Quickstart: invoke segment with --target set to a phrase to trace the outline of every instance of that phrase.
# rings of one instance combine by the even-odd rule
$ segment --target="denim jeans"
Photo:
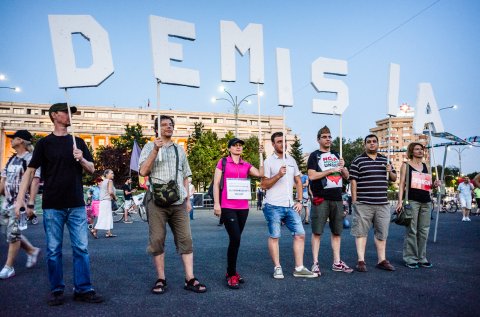
[[[93,290],[90,279],[90,263],[88,251],[87,220],[85,206],[61,209],[43,209],[43,221],[46,238],[47,248],[46,252],[49,282],[51,291],[63,291],[65,287],[63,276],[62,250],[64,229],[66,223],[70,235],[71,244],[73,252],[73,269],[74,291],[78,293],[84,293]]]
[[[300,215],[291,207],[286,207],[276,206],[266,203],[264,203],[263,210],[264,216],[268,224],[269,233],[271,238],[280,238],[281,234],[281,222],[284,222],[286,227],[289,229],[292,235],[305,235],[305,232],[302,223]]]

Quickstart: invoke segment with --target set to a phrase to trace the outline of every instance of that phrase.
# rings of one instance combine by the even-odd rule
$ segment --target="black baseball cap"
[[[61,111],[67,112],[67,103],[54,103],[49,109],[49,115],[51,115],[51,113]],[[77,108],[74,106],[70,106],[70,110],[72,114],[73,114],[77,112]]]
[[[229,148],[234,145],[238,143],[242,144],[243,145],[246,143],[242,140],[238,138],[233,138],[228,141],[228,148]]]
[[[8,138],[13,138],[11,139],[18,137],[26,141],[30,141],[29,142],[32,140],[32,136],[30,132],[26,130],[18,130],[12,135],[7,135]]]

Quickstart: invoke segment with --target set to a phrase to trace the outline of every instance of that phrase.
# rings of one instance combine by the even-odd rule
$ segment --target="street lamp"
[[[470,144],[468,147],[458,148],[452,148],[458,153],[459,163],[459,173],[461,177],[463,175],[462,172],[461,155],[463,151],[472,147]],[[451,147],[448,147],[449,152],[451,149]]]
[[[239,136],[238,135],[238,120],[239,108],[241,104],[245,102],[249,104],[252,102],[246,98],[257,95],[257,94],[257,93],[250,94],[244,97],[239,101],[237,96],[232,96],[232,95],[224,86],[220,86],[219,91],[227,94],[229,98],[220,98],[212,97],[211,101],[214,103],[221,100],[226,101],[231,104],[234,110],[235,122],[235,137]],[[259,92],[258,95],[261,96],[264,94],[261,92]]]
[[[21,91],[20,87],[1,86],[0,85],[0,89],[7,89],[14,90],[16,92],[21,92]],[[5,81],[7,79],[5,75],[4,74],[0,74],[0,81]]]
[[[444,108],[439,108],[439,111],[447,109],[453,109],[455,110],[459,107],[456,105],[452,105],[454,106],[442,107]]]

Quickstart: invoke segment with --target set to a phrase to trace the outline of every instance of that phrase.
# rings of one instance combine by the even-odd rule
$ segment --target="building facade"
[[[429,139],[427,135],[416,135],[413,131],[413,123],[414,109],[403,103],[396,117],[386,118],[376,121],[376,127],[370,129],[370,132],[378,137],[379,141],[379,151],[386,155],[389,147],[388,139],[390,135],[390,145],[391,153],[390,158],[396,170],[399,171],[401,164],[407,160],[407,156],[406,152],[408,145],[412,142],[418,142],[425,146],[428,146]],[[429,166],[428,150],[425,153],[425,163]],[[391,127],[390,134],[389,136],[389,123]]]
[[[98,146],[111,145],[111,139],[124,134],[126,124],[133,125],[137,123],[142,126],[144,135],[154,139],[153,122],[158,113],[153,108],[141,109],[94,106],[86,106],[80,105],[76,114],[72,115],[72,121],[75,135],[81,138],[95,150]],[[27,129],[33,134],[44,136],[53,131],[53,125],[48,114],[49,104],[44,104],[9,102],[0,102],[0,166],[3,167],[13,152],[11,145],[6,136],[11,134],[20,129]],[[174,141],[180,145],[186,146],[186,142],[189,136],[194,131],[194,122],[203,122],[205,130],[216,132],[219,137],[223,137],[228,131],[235,131],[235,118],[233,114],[204,112],[197,112],[166,110],[162,110],[161,114],[172,116],[175,121]],[[272,153],[273,149],[270,140],[270,135],[274,132],[282,130],[282,116],[262,116],[261,121],[262,140],[267,154]],[[238,114],[238,138],[247,138],[253,135],[259,135],[258,115],[252,115]],[[294,137],[291,133],[291,129],[287,128],[287,143],[292,143]]]

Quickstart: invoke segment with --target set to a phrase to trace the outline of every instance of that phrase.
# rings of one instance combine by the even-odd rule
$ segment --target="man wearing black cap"
[[[23,176],[32,157],[33,146],[31,145],[32,135],[26,130],[20,130],[11,135],[6,135],[11,139],[11,146],[15,150],[15,154],[9,159],[5,167],[1,172],[0,190],[0,194],[5,197],[0,209],[0,223],[7,227],[6,233],[7,241],[9,245],[7,260],[4,267],[0,272],[0,279],[6,279],[15,276],[15,272],[13,265],[20,248],[24,249],[27,253],[27,260],[26,267],[31,268],[37,263],[37,259],[41,248],[33,247],[27,239],[21,232],[19,228],[19,218],[15,214],[15,210],[14,205],[17,198],[18,189]],[[32,214],[39,182],[39,170],[30,186],[29,195],[25,196],[28,209],[28,215]]]
[[[84,141],[77,137],[75,147],[72,136],[68,134],[67,128],[71,125],[67,104],[63,103],[52,104],[49,110],[49,115],[54,125],[54,132],[38,141],[30,163],[22,181],[16,205],[16,213],[24,205],[23,198],[27,189],[32,181],[35,170],[41,167],[44,184],[43,199],[42,203],[45,233],[46,233],[48,274],[51,292],[48,304],[52,306],[63,304],[65,284],[63,278],[62,248],[63,240],[63,232],[65,223],[69,230],[73,253],[74,275],[74,300],[95,303],[103,302],[103,298],[95,293],[90,280],[90,263],[88,251],[87,220],[83,195],[82,177],[83,171],[94,173],[93,159]],[[76,107],[69,107],[72,114],[77,111]]]

